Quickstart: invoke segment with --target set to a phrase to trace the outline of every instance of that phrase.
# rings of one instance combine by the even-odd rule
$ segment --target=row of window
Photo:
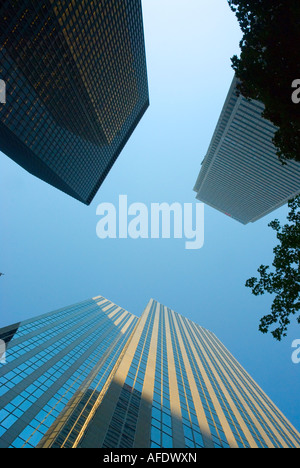
[[[114,448],[123,447],[128,448],[133,446],[136,427],[138,416],[141,397],[146,370],[148,355],[153,327],[154,313],[155,309],[153,304],[140,337],[126,377],[125,383],[123,387],[112,418],[105,437],[103,448]]]
[[[170,405],[169,380],[168,373],[168,359],[166,337],[166,327],[162,304],[160,305],[159,316],[159,324],[157,340],[157,349],[155,373],[152,414],[151,427],[151,441],[150,446],[154,448],[162,447],[167,448],[173,448],[172,431],[172,423]]]
[[[123,328],[130,316],[127,313],[116,327],[106,314],[101,312],[97,306],[98,323],[99,327],[95,330],[95,318],[91,326],[94,331],[90,333],[90,324],[85,324],[70,334],[64,337],[64,342],[54,344],[50,351],[49,347],[45,356],[41,358],[40,353],[34,357],[28,368],[22,370],[18,382],[10,380],[10,384],[13,391],[11,401],[0,412],[1,434],[6,433],[33,404],[35,409],[43,405],[43,420],[35,418],[30,423],[31,429],[24,428],[26,435],[31,434],[34,438],[28,441],[29,446],[36,444],[37,432],[43,437],[49,426],[48,417],[53,422],[70,399],[81,386],[89,382],[91,387],[100,392],[111,372],[127,340],[133,329],[135,322],[133,322],[125,334],[120,334],[119,330]],[[12,446],[18,446],[26,443],[23,433],[18,435]],[[15,397],[19,383],[22,387],[26,377],[29,385]],[[33,376],[40,373],[40,366],[45,363],[43,374],[37,378]],[[114,314],[114,321],[122,314],[122,310]],[[106,352],[113,346],[114,352]],[[75,371],[70,375],[71,368]],[[26,419],[22,418],[20,424]],[[87,304],[88,310],[91,304]],[[73,323],[69,316],[70,323]]]
[[[263,447],[267,446],[254,422],[250,417],[249,412],[242,402],[240,396],[242,395],[250,409],[257,419],[275,446],[281,446],[276,434],[271,431],[270,425],[267,421],[266,416],[285,439],[285,435],[272,414],[272,410],[278,413],[275,408],[270,408],[269,403],[259,388],[252,380],[236,360],[232,358],[224,347],[214,336],[198,326],[185,320],[194,331],[197,339],[191,334],[197,353],[201,356],[202,352],[197,342],[198,339],[213,365],[233,401],[238,408],[239,412],[256,442],[259,447]],[[215,379],[206,359],[202,358],[203,364],[209,377],[214,390],[218,398],[224,412],[238,443],[248,444],[246,437],[243,433],[238,422],[225,397],[221,387]],[[216,355],[223,360],[221,366],[215,358]],[[234,384],[229,385],[228,378],[224,373],[228,374],[230,379]],[[238,393],[234,392],[236,387]],[[234,372],[234,367],[238,370]],[[247,389],[246,393],[244,388]]]

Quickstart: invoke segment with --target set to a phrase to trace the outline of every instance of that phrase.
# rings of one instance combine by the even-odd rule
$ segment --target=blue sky
[[[150,99],[150,107],[89,207],[83,205],[27,173],[4,155],[0,154],[0,192],[1,228],[0,270],[6,274],[0,278],[0,327],[101,294],[139,317],[149,300],[153,298],[214,332],[292,423],[300,430],[299,394],[300,390],[300,366],[292,363],[292,340],[300,338],[300,327],[296,323],[291,325],[287,338],[280,343],[258,331],[259,319],[269,311],[272,299],[266,296],[256,299],[244,285],[247,278],[254,276],[260,263],[271,265],[276,238],[268,223],[275,217],[284,223],[288,209],[284,207],[253,224],[244,226],[205,206],[205,242],[201,250],[185,250],[183,239],[99,239],[96,235],[96,207],[103,202],[118,204],[119,194],[127,195],[128,203],[141,202],[148,206],[155,202],[196,203],[193,188],[233,77],[230,57],[239,52],[240,28],[225,0],[143,0],[143,7]]]

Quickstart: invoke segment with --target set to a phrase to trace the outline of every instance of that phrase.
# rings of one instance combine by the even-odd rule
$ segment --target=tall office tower
[[[148,107],[149,102],[141,0],[117,0],[95,1],[87,0],[69,1],[45,0],[38,2],[30,0],[5,0],[0,7],[0,77],[6,85],[6,103],[0,105],[0,150],[32,174],[86,204],[90,203]]]
[[[0,335],[7,344],[5,362],[0,368],[1,389],[0,412],[0,447],[76,448],[211,448],[300,447],[300,435],[216,337],[212,333],[155,301],[151,299],[142,315],[138,318],[100,296],[73,306],[0,330]]]
[[[300,163],[291,160],[284,167],[279,161],[272,140],[276,130],[272,123],[261,117],[264,108],[263,104],[257,101],[248,101],[242,96],[237,97],[236,90],[237,79],[234,77],[214,133],[194,188],[197,199],[244,224],[254,222],[283,205],[300,193]]]
[[[64,411],[71,426],[73,417],[75,423],[85,425],[86,421],[92,415],[99,398],[109,385],[115,369],[127,346],[138,319],[127,311],[100,297],[96,300],[92,299],[5,328],[0,330],[0,338],[8,344],[5,356],[5,364],[0,365],[0,447],[36,447]],[[60,444],[60,440],[57,436],[56,446]],[[74,430],[69,438],[74,437]]]

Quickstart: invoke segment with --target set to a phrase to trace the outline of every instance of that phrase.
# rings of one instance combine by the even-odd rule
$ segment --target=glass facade
[[[2,2],[0,9],[1,20],[0,31],[0,76],[6,85],[6,104],[0,106],[0,149],[29,172],[84,203],[89,204],[149,105],[149,101],[141,0],[132,0],[99,2],[90,0],[70,1],[45,0],[40,2],[9,0]]]
[[[7,342],[6,361],[0,368],[0,447],[31,448],[37,446],[51,427],[51,435],[47,439],[47,443],[55,447],[62,445],[65,426],[72,428],[76,425],[76,431],[68,430],[67,438],[75,440],[93,408],[99,401],[104,390],[110,381],[114,368],[124,349],[137,321],[136,317],[106,300],[98,298],[86,301],[36,318],[11,327],[12,333],[7,330],[1,330],[0,336]]]
[[[101,296],[0,330],[0,337],[7,345],[5,363],[0,364],[0,448],[6,448],[164,448],[300,448],[300,435],[214,334],[154,300],[150,300],[140,319]]]
[[[137,327],[113,380],[115,384],[110,387],[97,411],[98,414],[88,427],[79,443],[79,447],[92,447],[115,448],[120,447],[187,448],[263,448],[300,447],[300,435],[216,337],[214,334],[155,301],[151,300],[141,317]],[[115,411],[124,399],[124,392],[135,396],[133,410],[127,422],[125,406],[123,412],[117,411],[120,420],[116,425]],[[131,434],[125,445],[121,437],[122,433]],[[104,414],[106,422],[99,427],[99,421],[104,421]],[[126,403],[131,408],[130,399]],[[122,430],[121,420],[125,424]]]

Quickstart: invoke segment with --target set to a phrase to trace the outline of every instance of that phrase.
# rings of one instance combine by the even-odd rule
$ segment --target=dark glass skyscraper
[[[85,0],[71,1],[44,0],[39,2],[31,0],[3,1],[0,8],[1,23],[0,28],[0,77],[6,84],[6,104],[0,104],[0,150],[31,173],[86,204],[90,203],[149,105],[146,63],[141,0],[107,0],[103,1]]]
[[[0,330],[0,338],[6,343],[7,349],[4,363],[0,364],[0,448],[7,448],[190,448],[300,448],[300,435],[268,397],[217,338],[214,334],[154,300],[150,300],[140,319],[100,296]]]

